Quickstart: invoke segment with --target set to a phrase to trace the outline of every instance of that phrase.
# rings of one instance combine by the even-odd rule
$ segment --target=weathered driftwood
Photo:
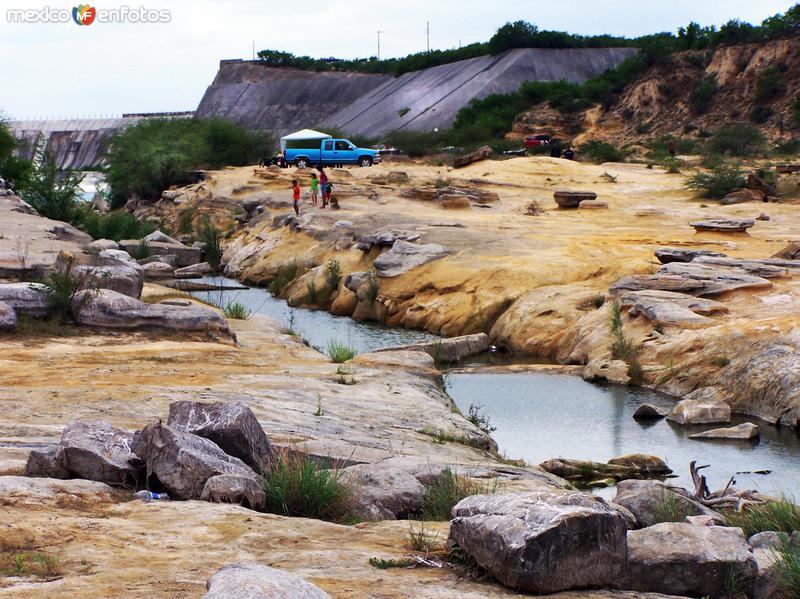
[[[733,475],[724,488],[713,492],[709,491],[706,477],[700,474],[699,471],[710,466],[708,465],[698,466],[695,461],[689,463],[690,474],[695,488],[693,498],[705,506],[714,509],[727,508],[742,512],[747,506],[765,503],[770,499],[753,490],[737,490],[733,488],[735,484],[735,479]]]

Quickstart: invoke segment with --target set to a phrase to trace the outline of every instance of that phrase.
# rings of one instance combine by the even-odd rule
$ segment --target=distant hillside
[[[699,138],[727,123],[744,122],[759,127],[769,141],[787,139],[795,135],[800,124],[800,36],[756,43],[720,46],[714,50],[694,50],[681,52],[653,65],[626,87],[611,107],[596,106],[574,115],[562,114],[542,103],[519,115],[514,124],[512,136],[520,136],[534,131],[549,130],[567,138],[577,135],[577,140],[594,139],[609,141],[619,145],[645,142],[661,135]]]

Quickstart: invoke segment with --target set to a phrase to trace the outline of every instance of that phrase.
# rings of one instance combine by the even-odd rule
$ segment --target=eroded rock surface
[[[723,525],[725,521],[722,516],[690,498],[686,492],[669,486],[659,481],[639,480],[623,480],[617,486],[617,492],[612,502],[626,508],[633,514],[640,527],[647,527],[658,523],[673,504],[676,512],[687,515],[702,516],[710,516]]]
[[[167,425],[178,430],[194,434],[212,441],[228,454],[238,458],[257,472],[262,472],[267,470],[273,451],[266,434],[250,408],[241,402],[229,403],[224,402],[206,403],[190,401],[178,401],[170,404]]]
[[[444,246],[436,244],[415,244],[400,240],[393,244],[390,250],[376,258],[373,265],[379,276],[388,278],[398,276],[425,264],[442,258],[450,252]]]
[[[330,599],[330,595],[297,576],[278,569],[258,564],[237,564],[223,567],[210,578],[207,583],[207,592],[202,599]]]

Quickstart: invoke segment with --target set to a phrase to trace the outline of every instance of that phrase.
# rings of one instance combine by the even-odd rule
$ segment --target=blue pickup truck
[[[350,164],[357,164],[363,168],[380,162],[380,156],[376,150],[359,148],[347,139],[326,138],[324,139],[287,141],[284,153],[284,157],[287,163],[292,164],[299,168],[305,168],[311,166],[330,166]]]

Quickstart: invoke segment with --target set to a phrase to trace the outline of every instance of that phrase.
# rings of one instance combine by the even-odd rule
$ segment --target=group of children
[[[318,167],[319,178],[316,173],[312,173],[310,185],[311,202],[313,206],[317,206],[318,202],[318,194],[321,194],[322,200],[322,204],[321,209],[324,209],[331,201],[331,196],[333,185],[329,181],[327,175],[322,167]],[[293,194],[293,205],[295,213],[299,216],[299,206],[301,191],[300,185],[297,180],[292,180]]]

